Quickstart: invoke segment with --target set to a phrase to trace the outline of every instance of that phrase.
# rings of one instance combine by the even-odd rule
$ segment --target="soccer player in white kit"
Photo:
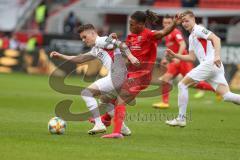
[[[196,57],[199,60],[200,64],[195,68],[188,73],[178,84],[178,100],[179,114],[177,118],[172,120],[167,120],[166,123],[171,126],[179,126],[183,127],[186,126],[186,113],[188,102],[188,86],[197,84],[200,81],[207,81],[213,87],[215,91],[223,97],[224,101],[228,101],[240,105],[240,95],[231,92],[227,82],[224,75],[224,68],[220,58],[221,41],[220,38],[210,31],[203,27],[195,23],[195,17],[192,11],[187,10],[183,14],[183,18],[182,25],[184,29],[190,32],[189,41],[189,55],[180,55],[176,54],[171,50],[166,50],[166,55],[170,58],[177,58],[181,60],[188,61],[195,61]]]
[[[95,123],[94,127],[87,132],[90,134],[100,133],[106,131],[106,126],[102,123],[100,115],[97,102],[94,97],[109,93],[116,92],[116,90],[120,88],[124,81],[125,81],[127,72],[126,65],[122,56],[122,53],[127,56],[131,63],[136,65],[140,65],[138,59],[133,56],[125,43],[107,36],[103,37],[99,37],[93,25],[91,24],[87,24],[79,27],[78,32],[82,40],[87,46],[92,47],[91,51],[87,53],[76,56],[69,56],[61,54],[55,51],[51,52],[50,57],[56,58],[73,62],[74,63],[83,63],[93,59],[98,58],[107,69],[108,71],[108,76],[99,79],[83,90],[81,91],[81,95],[87,106],[93,115]],[[122,127],[125,127],[125,131],[131,132],[124,123]]]

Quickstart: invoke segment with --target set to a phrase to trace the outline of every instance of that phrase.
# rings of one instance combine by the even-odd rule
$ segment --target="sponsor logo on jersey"
[[[207,35],[209,32],[207,29],[203,29],[202,32]]]
[[[107,37],[105,41],[108,43],[110,43],[114,40],[110,37],[108,37],[108,39]]]
[[[103,52],[98,52],[97,55],[98,57],[103,58]]]
[[[130,46],[130,50],[141,50],[141,47],[139,46]]]

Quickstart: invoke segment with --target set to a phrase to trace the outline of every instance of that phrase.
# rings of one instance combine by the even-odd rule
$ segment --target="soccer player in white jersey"
[[[79,27],[78,32],[82,41],[88,46],[93,48],[87,53],[76,56],[69,56],[61,54],[55,51],[51,52],[50,57],[70,61],[76,63],[82,63],[96,58],[100,59],[103,64],[108,70],[108,75],[96,81],[86,88],[81,91],[81,95],[87,106],[90,111],[92,112],[95,123],[94,127],[87,132],[90,134],[100,133],[106,131],[106,127],[102,122],[100,116],[97,102],[94,97],[104,94],[116,91],[116,89],[119,89],[126,78],[127,71],[125,62],[121,54],[122,53],[127,56],[131,63],[136,65],[140,65],[138,59],[133,56],[128,48],[125,43],[117,40],[110,37],[99,37],[93,25],[91,24],[87,24]],[[130,131],[124,123],[123,126],[123,131],[128,132],[122,134],[129,134]]]
[[[195,61],[196,57],[199,60],[200,64],[188,73],[178,84],[178,98],[179,114],[177,118],[172,120],[167,120],[166,123],[171,126],[182,126],[182,127],[186,126],[186,113],[188,102],[188,88],[190,85],[194,85],[200,81],[205,81],[209,82],[216,92],[223,97],[224,101],[228,101],[240,105],[240,95],[231,92],[229,88],[228,84],[224,76],[224,68],[220,58],[221,41],[219,37],[212,32],[201,26],[195,23],[195,17],[193,12],[188,10],[183,13],[183,18],[182,25],[184,29],[190,32],[189,41],[189,55],[183,55],[175,54],[172,50],[168,49],[166,51],[166,55],[170,58],[177,58],[181,60],[188,61]]]

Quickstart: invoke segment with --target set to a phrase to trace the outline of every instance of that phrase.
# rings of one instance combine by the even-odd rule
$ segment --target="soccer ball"
[[[64,134],[64,133],[66,129],[66,122],[62,119],[58,117],[55,117],[51,119],[50,120],[48,123],[48,131],[52,134]]]

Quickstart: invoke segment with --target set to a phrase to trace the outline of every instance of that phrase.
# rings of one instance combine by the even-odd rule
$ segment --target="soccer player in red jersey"
[[[191,62],[182,61],[178,59],[173,59],[169,64],[166,58],[163,58],[161,64],[167,66],[167,71],[161,78],[161,80],[165,82],[169,82],[173,79],[178,75],[180,74],[184,76],[190,71],[194,68],[193,63]],[[186,44],[182,34],[180,30],[176,28],[171,32],[171,33],[166,36],[165,37],[165,46],[173,51],[177,54],[182,55],[187,55],[188,53],[186,49]],[[162,102],[153,104],[153,107],[158,108],[168,108],[169,106],[169,91],[168,93],[169,87],[170,86],[164,85],[162,87]],[[163,19],[162,25],[163,25],[164,29],[173,23],[173,17],[166,15]],[[198,88],[212,90],[211,86],[205,82],[201,82],[200,87]]]
[[[104,135],[103,138],[123,138],[121,131],[122,124],[125,117],[126,109],[125,105],[135,99],[139,92],[148,87],[150,83],[152,75],[152,71],[154,64],[156,60],[157,52],[157,42],[165,36],[169,34],[175,27],[176,25],[181,23],[181,19],[179,15],[175,17],[172,24],[165,28],[161,30],[153,31],[145,27],[146,20],[155,20],[157,19],[156,15],[152,12],[148,11],[145,12],[141,11],[137,11],[131,15],[129,22],[129,28],[131,33],[127,36],[126,43],[134,56],[140,61],[140,66],[137,67],[129,64],[128,69],[128,78],[122,86],[118,96],[115,103],[114,118],[114,128],[112,134]]]

